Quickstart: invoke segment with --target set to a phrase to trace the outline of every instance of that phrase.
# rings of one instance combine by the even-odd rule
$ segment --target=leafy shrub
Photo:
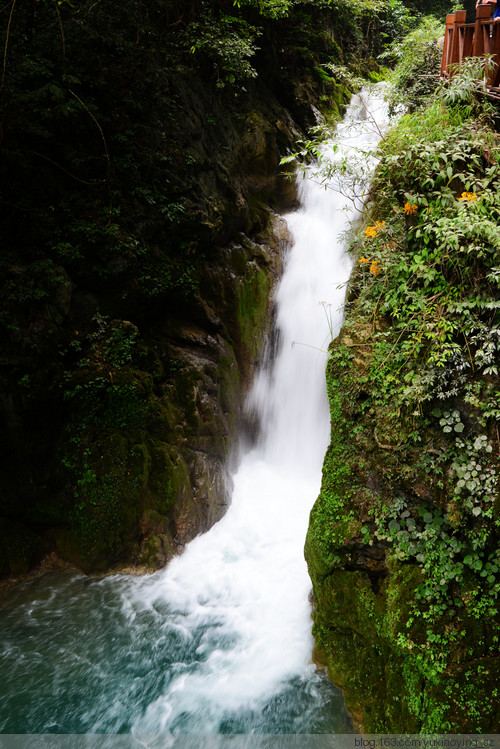
[[[205,11],[198,21],[194,21],[186,28],[185,37],[191,53],[197,55],[201,54],[206,56],[213,66],[217,77],[216,85],[221,88],[228,84],[232,84],[256,77],[258,73],[250,63],[250,58],[254,55],[256,50],[255,41],[261,32],[257,27],[251,26],[243,19],[222,14],[218,17],[210,11]]]
[[[392,110],[396,111],[400,107],[408,108],[412,111],[428,104],[429,100],[436,90],[438,83],[437,75],[440,68],[442,52],[438,40],[444,33],[443,24],[432,17],[425,17],[416,29],[412,31],[401,40],[394,41],[382,55],[383,59],[397,64],[391,78],[388,96]]]

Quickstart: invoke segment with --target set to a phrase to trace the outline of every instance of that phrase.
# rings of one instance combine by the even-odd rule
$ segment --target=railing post
[[[460,43],[461,35],[461,28],[465,24],[466,18],[466,10],[455,11],[452,41],[452,59],[451,64],[456,64],[461,62],[461,47]]]
[[[489,26],[489,21],[491,13],[491,5],[479,5],[476,10],[476,17],[472,55],[479,57],[488,52],[489,46],[489,32],[486,31],[486,27]],[[485,33],[488,33],[488,41],[485,37]]]
[[[452,40],[455,16],[449,13],[446,17],[446,26],[443,47],[440,75],[443,77],[448,75],[448,66],[450,63],[449,57],[452,47]]]
[[[494,65],[493,69],[488,74],[488,81],[487,83],[488,87],[498,87],[500,80],[500,20],[492,23],[492,32],[490,48],[490,53],[492,56],[492,61]]]

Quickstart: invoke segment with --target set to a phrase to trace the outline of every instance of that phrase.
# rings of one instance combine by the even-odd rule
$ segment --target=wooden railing
[[[491,5],[478,5],[476,12],[476,22],[468,25],[465,21],[466,17],[466,10],[460,11],[447,15],[441,67],[441,78],[450,78],[453,74],[453,66],[460,65],[463,59],[469,57],[479,57],[487,54],[493,56],[494,68],[487,73],[486,85],[492,94],[500,94],[500,18],[494,20],[490,17]]]

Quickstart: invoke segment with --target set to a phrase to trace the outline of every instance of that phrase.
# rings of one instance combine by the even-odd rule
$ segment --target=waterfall
[[[309,513],[320,487],[322,459],[328,444],[329,421],[324,372],[327,344],[340,327],[346,282],[352,265],[341,238],[353,216],[342,209],[350,202],[342,195],[305,178],[299,185],[301,208],[287,217],[293,241],[275,298],[278,348],[275,358],[259,373],[250,396],[250,406],[258,412],[262,428],[260,442],[243,457],[234,479],[233,501],[225,517],[204,535],[197,538],[165,569],[143,578],[120,575],[89,579],[74,573],[54,573],[17,590],[1,609],[3,683],[0,687],[0,732],[10,733],[254,734],[346,733],[352,730],[340,694],[311,663],[312,642],[308,576],[302,553]],[[348,149],[377,139],[361,98],[356,96],[336,136]],[[369,106],[372,112],[382,104],[376,97]]]

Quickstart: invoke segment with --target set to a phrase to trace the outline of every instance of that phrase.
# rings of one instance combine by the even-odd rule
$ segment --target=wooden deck
[[[450,78],[453,74],[453,66],[460,65],[463,59],[469,57],[479,57],[487,54],[493,56],[494,68],[488,75],[486,83],[489,95],[493,98],[500,100],[500,18],[494,20],[490,18],[491,6],[486,5],[477,7],[476,19],[475,23],[468,24],[465,22],[466,14],[465,10],[460,11],[447,15],[441,67],[440,73],[442,78]]]

